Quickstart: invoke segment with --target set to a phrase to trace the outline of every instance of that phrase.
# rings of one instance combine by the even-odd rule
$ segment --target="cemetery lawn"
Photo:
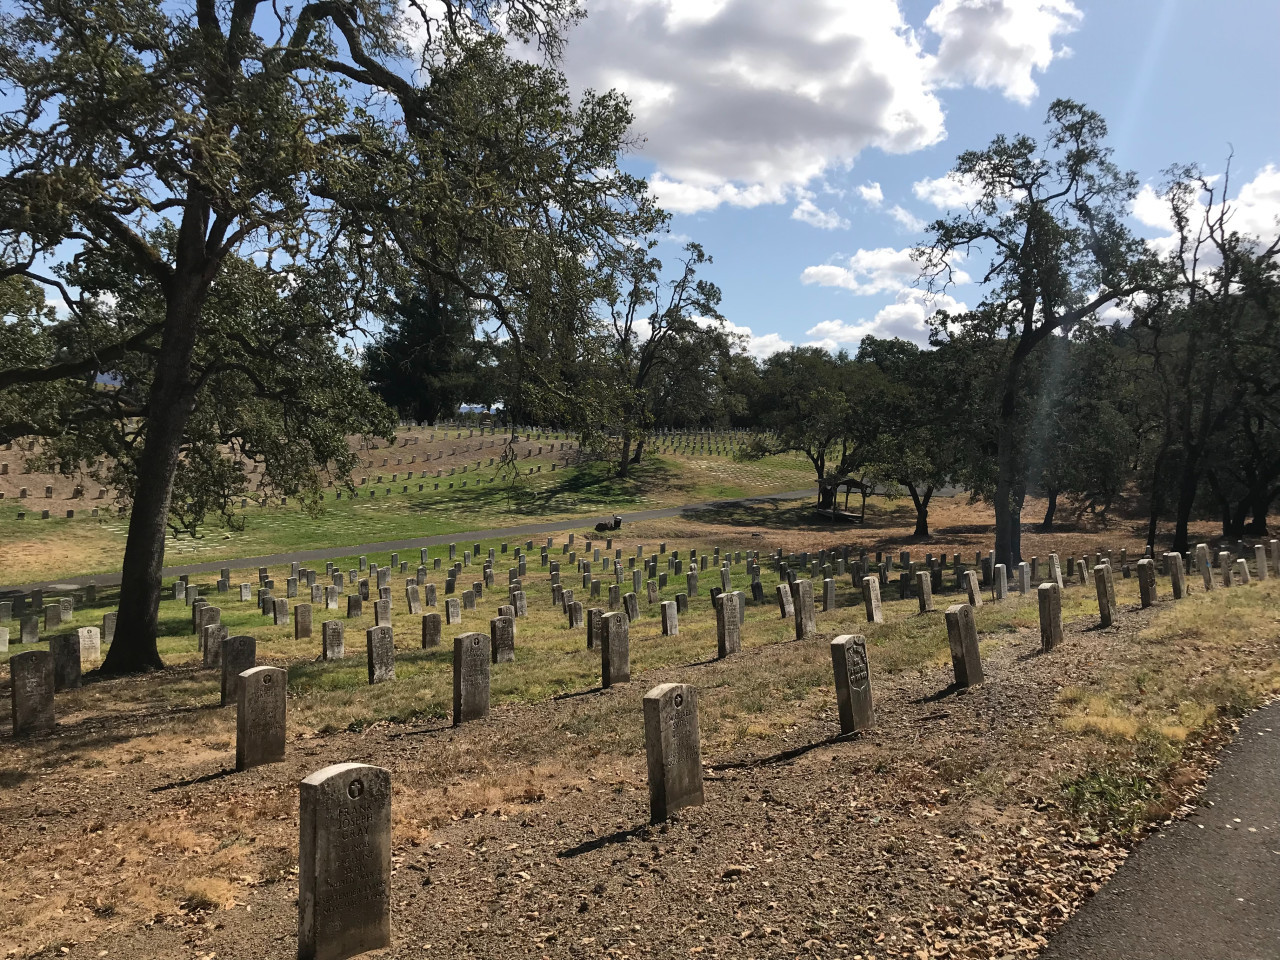
[[[816,485],[809,462],[790,454],[742,464],[727,456],[667,454],[644,461],[625,479],[616,478],[604,463],[591,463],[552,472],[550,458],[521,460],[521,469],[540,468],[540,472],[523,476],[514,491],[499,480],[491,482],[493,468],[450,478],[388,482],[361,488],[361,498],[334,500],[330,491],[319,514],[308,514],[295,503],[266,507],[251,505],[241,512],[245,529],[233,531],[212,522],[201,530],[200,538],[170,538],[166,553],[167,566],[447,534],[671,506],[789,491]],[[127,532],[127,517],[90,517],[84,501],[78,502],[76,518],[37,519],[42,500],[0,502],[0,586],[119,571]],[[20,508],[28,509],[25,520],[15,519]],[[476,474],[486,481],[475,487]]]
[[[186,606],[163,602],[165,672],[150,677],[91,682],[57,696],[59,728],[51,737],[6,742],[0,766],[0,939],[15,957],[287,957],[296,950],[298,780],[329,763],[358,760],[390,768],[393,781],[393,957],[978,957],[1033,956],[1082,899],[1102,884],[1144,832],[1188,803],[1233,719],[1280,691],[1280,579],[1204,593],[1174,603],[1162,576],[1158,604],[1140,610],[1136,579],[1116,578],[1121,613],[1114,627],[1098,630],[1094,588],[1069,585],[1063,596],[1065,643],[1042,656],[1034,596],[984,604],[976,612],[987,683],[955,691],[942,611],[957,600],[952,575],[930,614],[884,590],[885,625],[868,625],[850,576],[838,578],[838,609],[817,614],[820,637],[799,643],[772,601],[776,576],[763,563],[767,604],[748,606],[742,653],[718,662],[708,569],[675,638],[661,636],[657,605],[644,604],[631,630],[632,682],[600,691],[599,655],[550,603],[547,575],[534,553],[525,582],[530,615],[517,621],[516,662],[493,665],[491,718],[451,728],[451,637],[487,628],[507,581],[500,543],[497,584],[431,651],[418,648],[419,619],[406,613],[402,573],[392,573],[397,680],[367,685],[363,619],[345,620],[347,660],[318,663],[320,621],[345,614],[315,610],[314,637],[303,640],[202,583],[231,632],[256,636],[259,662],[289,670],[286,761],[235,774],[235,708],[219,708],[217,675],[200,667]],[[707,801],[662,826],[649,826],[641,696],[667,680],[698,686]],[[881,504],[874,529],[781,528],[791,506],[639,525],[614,542],[627,560],[635,548],[769,550],[893,541],[898,507]],[[866,734],[840,738],[828,641],[846,632],[866,635],[878,725]],[[966,552],[991,534],[966,522],[967,504],[942,503],[930,552]],[[1080,530],[1030,537],[1034,550],[1119,547],[1125,537]],[[77,610],[74,625],[95,624],[113,598],[101,590],[99,607]],[[734,589],[750,589],[745,564],[732,567]],[[567,562],[561,580],[590,604]],[[443,573],[428,569],[443,611]],[[256,582],[256,571],[233,571],[232,582]]]

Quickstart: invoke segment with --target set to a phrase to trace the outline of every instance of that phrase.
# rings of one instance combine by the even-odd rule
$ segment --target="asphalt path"
[[[624,524],[680,516],[687,513],[739,504],[748,504],[816,498],[818,491],[814,488],[746,498],[702,502],[675,507],[529,524],[476,531],[466,531],[426,537],[308,550],[236,559],[224,559],[162,568],[163,578],[219,572],[223,567],[242,568],[280,565],[292,562],[309,563],[354,555],[405,551],[426,547],[491,539],[521,539],[564,531],[594,528],[596,523],[621,515]],[[101,586],[119,585],[121,574],[118,572],[0,587],[0,595],[31,591],[79,587],[91,582]]]
[[[1102,889],[1073,915],[1041,955],[1041,960],[1269,960],[1280,957],[1280,730],[1280,705],[1277,701],[1242,720],[1240,730],[1208,782],[1202,805],[1191,815],[1144,841]]]

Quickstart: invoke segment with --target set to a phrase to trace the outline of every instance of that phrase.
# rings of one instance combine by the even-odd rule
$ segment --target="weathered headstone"
[[[791,620],[794,616],[794,605],[791,591],[788,585],[784,583],[778,585],[776,589],[781,618],[785,620]]]
[[[836,591],[836,581],[829,577],[823,580],[823,608],[824,612],[829,612],[833,611],[837,608]]]
[[[1218,564],[1221,587],[1230,588],[1233,584],[1233,579],[1231,555],[1229,551],[1220,551],[1218,555]]]
[[[356,763],[340,763],[317,771],[300,782],[299,907],[298,960],[344,960],[362,953],[390,946],[391,860],[391,776],[387,769]]]
[[[312,606],[308,602],[295,605],[294,612],[295,639],[308,638],[312,636]]]
[[[1213,576],[1213,569],[1209,554],[1209,548],[1207,544],[1201,543],[1196,546],[1196,565],[1202,575],[1205,591],[1213,591],[1216,586]]]
[[[1153,559],[1145,558],[1138,561],[1137,569],[1140,593],[1140,602],[1143,609],[1152,605],[1157,601],[1157,589],[1155,565]]]
[[[830,643],[841,730],[843,735],[874,726],[874,713],[865,638],[859,635],[841,635]]]
[[[1043,653],[1050,651],[1063,641],[1063,629],[1061,604],[1062,588],[1055,582],[1045,582],[1038,587],[1038,601],[1039,621]]]
[[[219,623],[208,624],[201,628],[201,642],[202,660],[204,668],[215,669],[220,668],[220,661],[222,649],[222,641],[230,635],[227,626],[219,622]]]
[[[500,616],[490,620],[490,634],[492,663],[515,662],[515,620],[510,617]],[[582,604],[575,602],[580,613]]]
[[[948,607],[945,615],[956,686],[964,688],[984,682],[984,675],[979,650],[973,604],[956,604]]]
[[[628,619],[633,622],[638,620],[639,614],[638,598],[634,592],[629,592],[622,597],[623,605],[623,610]]]
[[[447,625],[452,625],[461,621],[461,605],[459,599],[455,597],[446,598],[445,607],[445,621]]]
[[[920,613],[932,612],[934,608],[932,586],[932,577],[930,571],[917,571],[916,576],[916,590]]]
[[[392,627],[388,624],[371,627],[366,630],[367,662],[368,683],[373,684],[395,680],[395,661],[394,640]]]
[[[56,724],[54,710],[55,679],[54,674],[54,656],[50,651],[37,650],[14,654],[10,659],[12,724],[14,737],[19,738],[53,730]]]
[[[349,619],[362,617],[362,611],[363,599],[357,594],[347,595],[347,612],[346,616]]]
[[[250,636],[235,636],[222,640],[221,665],[221,680],[220,703],[222,707],[238,701],[238,679],[240,674],[256,665],[256,639]]]
[[[79,637],[74,633],[55,635],[49,639],[49,651],[53,656],[54,678],[54,690],[59,691],[77,688],[81,685],[82,662]]]
[[[799,579],[790,586],[793,601],[795,637],[799,641],[811,639],[817,634],[815,609],[813,596],[812,581],[807,579]]]
[[[1094,567],[1094,574],[1096,593],[1098,598],[1100,621],[1102,627],[1109,627],[1113,623],[1115,612],[1112,606],[1106,576],[1110,566],[1106,564],[1100,564]]]
[[[662,635],[666,636],[674,636],[679,634],[679,625],[677,608],[675,601],[664,601],[661,605]]]
[[[331,661],[345,658],[344,623],[339,620],[331,620],[322,622],[322,660]]]
[[[722,592],[715,602],[717,629],[718,657],[722,659],[741,650],[741,628],[738,613],[739,598],[735,594]]]
[[[490,703],[490,639],[479,633],[465,633],[454,638],[453,671],[453,726],[458,726],[465,722],[482,719],[488,716]]]
[[[630,681],[629,634],[629,621],[625,613],[611,612],[603,615],[601,619],[600,640],[602,663],[602,688],[609,688],[611,684]]]
[[[39,641],[40,627],[39,616],[34,614],[23,617],[20,622],[20,642],[24,644],[35,643]]]
[[[284,760],[285,753],[286,693],[287,672],[279,667],[258,666],[242,672],[238,678],[238,695],[236,761],[236,771],[243,771],[255,766]]]
[[[1020,594],[1025,595],[1030,590],[1031,576],[1031,569],[1029,563],[1024,561],[1018,564],[1018,589]]]
[[[643,697],[643,708],[650,802],[651,823],[667,821],[671,814],[684,807],[702,805],[704,798],[696,688],[687,684],[666,683],[652,689]]]
[[[406,603],[408,611],[412,615],[422,615],[422,605],[419,588],[416,583],[406,585]]]
[[[969,605],[976,608],[983,605],[983,600],[977,572],[970,570],[965,572],[964,577],[964,581]]]
[[[1172,593],[1175,600],[1182,599],[1187,595],[1187,584],[1184,561],[1181,554],[1176,552],[1165,553],[1166,562],[1168,566]]]
[[[862,591],[867,621],[873,623],[885,623],[882,608],[878,577],[872,576],[867,576],[862,579]]]

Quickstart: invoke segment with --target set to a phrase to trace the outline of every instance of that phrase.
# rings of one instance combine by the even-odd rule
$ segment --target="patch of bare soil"
[[[1064,646],[1040,656],[1038,635],[1023,631],[983,639],[987,683],[964,693],[951,689],[949,665],[890,675],[872,664],[878,724],[871,734],[841,740],[831,686],[796,690],[758,714],[786,718],[760,735],[738,736],[724,723],[703,736],[708,802],[659,827],[649,826],[639,700],[652,685],[676,678],[697,685],[722,713],[741,676],[784,672],[798,662],[825,669],[828,639],[751,648],[730,659],[652,673],[609,691],[590,690],[539,704],[500,708],[490,720],[454,730],[439,724],[293,739],[286,762],[235,775],[225,712],[205,706],[114,713],[106,696],[101,714],[69,717],[52,739],[5,747],[0,842],[0,936],[10,956],[280,958],[296,952],[297,781],[328,763],[356,760],[390,767],[394,782],[393,957],[1032,957],[1050,932],[1112,873],[1126,851],[1078,831],[1060,804],[1060,782],[1084,769],[1101,748],[1099,741],[1066,733],[1056,720],[1055,696],[1062,686],[1095,687],[1108,666],[1135,653],[1136,635],[1152,612],[1132,610],[1110,631],[1069,624]]]

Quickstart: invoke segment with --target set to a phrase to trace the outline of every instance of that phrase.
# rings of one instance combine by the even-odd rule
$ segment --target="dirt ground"
[[[386,957],[1028,957],[1122,861],[1133,838],[1097,830],[1065,800],[1063,785],[1136,748],[1064,724],[1066,691],[1098,691],[1185,651],[1152,642],[1151,627],[1175,610],[1172,600],[1138,610],[1132,581],[1121,581],[1123,613],[1115,628],[1096,629],[1096,615],[1071,619],[1061,648],[1042,656],[1031,598],[1017,600],[1024,625],[983,631],[985,684],[967,691],[954,690],[940,611],[924,621],[937,640],[931,655],[910,669],[894,669],[891,633],[870,647],[877,728],[849,739],[839,735],[828,647],[833,635],[866,630],[860,607],[820,614],[817,640],[758,644],[723,662],[691,649],[688,665],[647,672],[605,692],[592,687],[540,702],[499,704],[489,719],[454,730],[445,723],[385,724],[335,734],[293,733],[284,762],[234,774],[234,710],[181,692],[198,671],[189,665],[166,671],[167,696],[138,706],[138,678],[94,683],[48,739],[0,742],[0,939],[9,957],[116,957],[281,958],[296,954],[298,780],[331,762],[358,761],[388,767],[393,777],[393,946]],[[655,828],[649,825],[640,698],[653,686],[674,679],[699,687],[707,803]],[[862,539],[855,531],[779,530],[768,518],[748,527],[737,517],[711,517],[677,532],[700,541],[816,550],[824,538]],[[1188,742],[1145,817],[1173,816],[1194,794],[1228,725],[1219,722]],[[1280,620],[1271,615],[1267,631],[1231,651],[1233,669],[1257,675],[1274,669],[1280,648]],[[912,551],[965,551],[989,535],[962,522],[967,505],[939,511],[938,541]],[[1123,535],[1067,531],[1057,545],[1067,552],[1126,541]],[[891,621],[911,618],[910,601],[889,608]],[[1178,606],[1207,605],[1223,599],[1203,594]],[[876,540],[895,541],[891,516]]]

